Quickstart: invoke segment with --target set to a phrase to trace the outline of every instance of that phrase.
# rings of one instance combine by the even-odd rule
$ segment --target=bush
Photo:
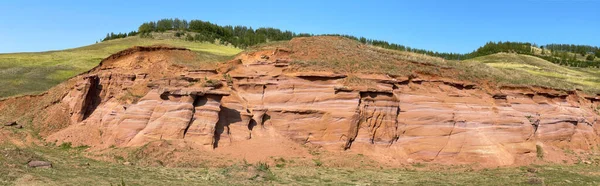
[[[264,172],[268,172],[270,168],[270,166],[265,162],[259,162],[257,163],[255,168],[259,171]]]
[[[220,81],[211,79],[205,80],[205,83],[202,85],[205,87],[213,87],[217,88],[223,85],[222,84]]]
[[[139,34],[141,38],[153,38],[152,34],[150,32],[147,32]]]
[[[596,58],[595,57],[594,55],[588,55],[586,58],[586,60],[591,61],[592,61]]]
[[[184,35],[186,33],[182,32],[179,31],[175,33],[174,36],[176,37],[180,37]]]
[[[223,77],[226,81],[229,86],[232,86],[233,84],[233,79],[230,75],[226,73],[227,74],[223,74]]]
[[[270,167],[266,162],[257,162],[259,163],[255,164],[255,168],[259,173],[254,176],[249,179],[251,180],[260,180],[269,181],[276,180],[276,175],[271,172]]]
[[[322,161],[319,159],[313,159],[313,161],[315,164],[315,166],[320,167],[323,165]]]
[[[543,178],[531,177],[528,179],[528,183],[534,185],[541,185],[539,184],[543,185],[544,183],[544,182]]]
[[[67,142],[65,143],[61,143],[63,144],[59,145],[59,148],[63,150],[67,150],[72,148],[72,144],[71,142]]]
[[[536,152],[537,156],[539,159],[543,159],[544,157],[544,151],[541,145],[536,145]]]
[[[188,33],[186,36],[185,40],[188,41],[194,41],[194,37],[190,34]]]
[[[286,160],[283,158],[277,158],[279,159],[275,159],[276,165],[276,167],[281,168],[285,167],[286,163]]]

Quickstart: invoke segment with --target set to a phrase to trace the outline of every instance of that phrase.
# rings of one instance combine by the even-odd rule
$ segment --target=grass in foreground
[[[332,168],[317,164],[300,166],[293,166],[282,164],[271,165],[260,162],[252,164],[241,161],[231,166],[215,167],[175,168],[128,165],[93,160],[85,157],[84,147],[56,146],[41,146],[20,148],[6,144],[0,146],[0,166],[0,185],[79,185],[83,184],[104,185],[174,185],[301,185],[364,185],[368,184],[383,185],[540,185],[600,185],[600,168],[596,165],[588,165],[582,164],[565,166],[557,165],[534,165],[526,167],[485,169],[481,170],[474,170],[467,167],[440,167],[428,169],[427,164],[421,164],[400,168]],[[24,165],[31,159],[51,161],[55,167],[51,169],[40,169],[28,168]]]
[[[78,48],[56,51],[24,53],[0,54],[0,94],[0,98],[4,97],[27,94],[34,94],[42,92],[69,78],[86,71],[98,65],[101,60],[106,57],[121,50],[134,46],[146,46],[150,45],[163,44],[190,49],[199,53],[199,55],[215,58],[233,56],[242,50],[235,48],[207,43],[193,42],[189,42],[179,39],[149,39],[137,37],[126,37],[128,38],[112,40]]]

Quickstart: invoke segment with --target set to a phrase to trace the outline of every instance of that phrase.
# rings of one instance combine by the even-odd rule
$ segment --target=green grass
[[[465,61],[467,63],[471,62],[482,63],[489,67],[495,68],[489,73],[503,81],[513,84],[524,85],[536,85],[569,90],[578,89],[583,90],[589,93],[600,93],[600,69],[594,68],[576,68],[557,65],[537,57],[524,55],[501,53],[484,56]],[[484,70],[480,73],[486,73]]]
[[[25,53],[0,54],[0,94],[0,98],[4,97],[27,94],[34,94],[42,92],[69,78],[86,71],[98,65],[101,60],[106,57],[121,50],[134,46],[144,46],[160,44],[165,44],[180,47],[184,47],[197,52],[202,56],[209,58],[230,57],[242,51],[236,48],[207,43],[193,42],[189,42],[178,39],[151,39],[135,37],[128,37],[128,38],[112,40],[78,48],[56,51]]]
[[[398,168],[336,168],[321,166],[320,167],[308,165],[277,167],[261,162],[254,164],[239,162],[230,166],[212,167],[174,168],[154,166],[124,165],[122,161],[115,163],[95,160],[86,158],[84,148],[66,148],[54,146],[41,146],[19,147],[5,144],[0,147],[0,185],[78,185],[92,183],[96,185],[117,185],[123,183],[127,185],[275,185],[428,185],[527,185],[543,183],[547,185],[600,185],[600,169],[595,165],[578,164],[574,165],[533,165],[525,167],[515,167],[474,170],[466,166],[439,166],[429,169],[410,166]],[[28,161],[33,159],[53,162],[53,169],[39,169],[29,168],[25,166]]]

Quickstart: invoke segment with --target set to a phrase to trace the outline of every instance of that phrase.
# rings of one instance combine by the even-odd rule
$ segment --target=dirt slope
[[[532,87],[491,86],[483,81],[461,81],[451,78],[462,71],[418,61],[426,56],[402,56],[334,37],[297,38],[277,47],[265,47],[240,54],[236,59],[222,64],[216,69],[197,69],[181,65],[177,61],[194,61],[193,55],[187,49],[166,47],[136,47],[115,54],[103,60],[98,67],[71,79],[42,95],[13,98],[0,102],[1,119],[25,123],[27,128],[39,133],[46,141],[59,143],[70,142],[76,145],[88,145],[98,151],[109,150],[113,147],[152,147],[154,153],[160,152],[163,142],[185,151],[178,151],[176,156],[155,157],[167,161],[177,157],[201,158],[194,155],[207,152],[217,156],[258,160],[272,156],[293,157],[308,156],[305,146],[316,146],[341,156],[348,153],[363,154],[378,161],[393,165],[415,162],[431,162],[445,164],[466,164],[477,163],[484,166],[501,166],[533,163],[542,152],[546,160],[557,162],[570,161],[562,149],[581,151],[597,148],[600,143],[600,127],[597,122],[600,97],[586,95],[576,91],[563,91]],[[328,60],[340,62],[344,70],[302,68],[308,65]],[[381,73],[375,69],[384,69],[391,64],[398,69],[405,66],[404,73]],[[368,60],[373,63],[343,63],[343,59]],[[440,74],[422,73],[426,70],[436,71]],[[369,65],[370,69],[359,65]]]

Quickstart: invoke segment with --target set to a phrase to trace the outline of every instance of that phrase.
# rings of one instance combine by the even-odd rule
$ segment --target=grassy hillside
[[[299,71],[332,71],[345,74],[366,73],[388,74],[394,76],[428,75],[483,84],[498,85],[539,86],[564,90],[572,90],[579,89],[589,93],[600,93],[600,69],[594,68],[577,68],[558,65],[537,57],[529,55],[512,53],[500,53],[477,57],[469,60],[451,60],[410,52],[386,49],[369,45],[364,45],[357,41],[340,37],[319,36],[313,37],[295,38],[289,42],[276,42],[253,46],[247,50],[251,51],[280,48],[288,48],[295,52],[290,56],[293,60],[292,69]],[[362,85],[369,82],[356,82]]]
[[[571,90],[576,88],[579,89],[597,93],[600,89],[600,69],[594,68],[575,68],[558,65],[534,56],[516,54],[502,53],[488,55],[468,60],[472,62],[479,62],[504,72],[506,72],[508,78],[513,77],[511,81],[516,84],[530,84]]]
[[[180,47],[188,48],[205,56],[216,58],[227,57],[233,56],[241,51],[240,49],[207,43],[195,42],[189,42],[178,39],[148,39],[137,37],[128,37],[128,38],[112,40],[78,48],[56,51],[25,53],[0,54],[0,94],[0,98],[5,97],[19,95],[40,93],[61,82],[80,73],[88,70],[94,67],[104,58],[119,51],[136,45],[141,46],[160,44],[165,44]]]
[[[299,69],[304,70],[323,70],[327,69],[347,73],[383,73],[404,76],[417,72],[476,82],[485,82],[489,81],[501,84],[524,85],[534,85],[567,90],[580,89],[590,93],[600,93],[600,70],[595,68],[577,68],[558,65],[534,56],[509,53],[499,53],[475,58],[463,61],[445,60],[441,58],[408,52],[389,50],[373,46],[357,48],[360,42],[349,39],[344,39],[337,37],[314,37],[312,38],[298,38],[290,42],[284,41],[265,44],[252,47],[248,50],[282,47],[290,48],[298,52],[293,56]],[[79,48],[57,51],[30,53],[0,54],[0,88],[0,98],[9,96],[39,93],[77,74],[85,71],[95,66],[105,57],[116,52],[135,45],[144,45],[165,44],[188,48],[199,53],[201,59],[215,61],[223,61],[240,52],[238,48],[199,42],[190,42],[175,38],[171,32],[153,34],[153,39],[148,39],[137,37],[129,37],[122,39],[117,39]],[[409,60],[418,63],[405,63]]]

